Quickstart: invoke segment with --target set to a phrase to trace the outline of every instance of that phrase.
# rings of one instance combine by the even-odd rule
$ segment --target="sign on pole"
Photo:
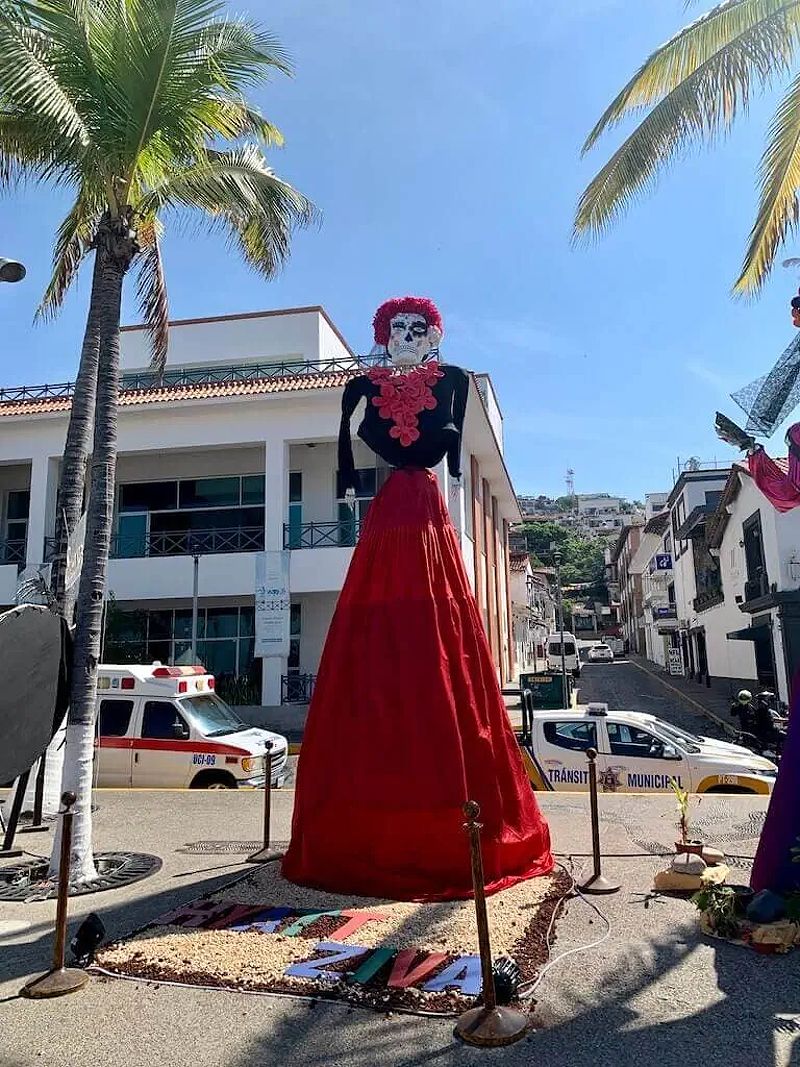
[[[682,651],[680,647],[670,647],[668,650],[668,662],[669,674],[675,676],[683,676],[684,673],[682,655]]]
[[[256,553],[255,572],[255,655],[261,657],[285,657],[289,655],[290,637],[289,551],[269,551]]]

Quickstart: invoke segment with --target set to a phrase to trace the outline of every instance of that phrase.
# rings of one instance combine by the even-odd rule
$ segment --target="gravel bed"
[[[366,985],[356,986],[343,981],[316,981],[284,975],[287,966],[313,957],[315,943],[336,937],[334,931],[345,920],[325,915],[294,937],[282,936],[280,931],[293,921],[288,918],[274,934],[195,929],[176,926],[151,926],[129,939],[108,946],[98,953],[97,965],[108,973],[159,981],[168,981],[246,991],[281,992],[344,1001],[374,1008],[457,1014],[476,1002],[456,992],[426,993],[419,988],[387,989],[388,966]],[[420,949],[420,960],[428,950],[443,953],[446,959],[424,979],[428,981],[458,957],[478,953],[474,906],[471,901],[423,904],[340,896],[296,886],[281,878],[277,865],[264,865],[243,880],[207,898],[217,902],[325,910],[378,911],[386,918],[365,924],[348,941],[370,949],[383,945]],[[547,930],[571,883],[567,876],[562,873],[526,881],[487,899],[493,956],[509,955],[517,960],[525,980],[533,978],[548,955]]]

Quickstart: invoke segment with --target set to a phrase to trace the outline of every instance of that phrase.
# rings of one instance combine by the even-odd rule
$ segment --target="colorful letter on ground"
[[[344,978],[345,972],[328,970],[331,964],[339,963],[362,956],[371,950],[361,946],[349,945],[333,942],[321,942],[316,946],[314,951],[318,953],[324,952],[331,954],[322,959],[315,959],[303,961],[290,966],[285,970],[284,975],[316,980],[339,981]]]

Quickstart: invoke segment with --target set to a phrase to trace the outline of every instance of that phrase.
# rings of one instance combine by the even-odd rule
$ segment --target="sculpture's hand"
[[[450,498],[454,503],[458,501],[462,487],[462,477],[460,476],[457,478],[451,478],[450,483],[449,492]]]
[[[355,511],[356,493],[354,488],[348,488],[345,493],[345,503],[350,507],[351,511]]]

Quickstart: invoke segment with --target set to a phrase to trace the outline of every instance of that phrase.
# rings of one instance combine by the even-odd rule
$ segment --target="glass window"
[[[103,699],[100,704],[99,721],[99,737],[121,737],[127,735],[133,708],[133,700]]]
[[[239,610],[239,636],[251,636],[255,634],[254,608],[244,607]]]
[[[607,722],[610,750],[612,754],[630,757],[653,758],[660,758],[663,753],[663,742],[653,734],[628,724]]]
[[[254,660],[254,638],[251,637],[238,640],[238,673],[239,677],[249,674],[251,668]]]
[[[208,672],[220,678],[226,675],[236,675],[237,641],[233,639],[226,639],[222,640],[206,640],[198,643],[198,658]]]
[[[591,747],[597,748],[596,731],[596,724],[592,722],[578,721],[569,721],[565,722],[544,722],[544,736],[549,743],[561,748],[577,751],[584,751]]]
[[[240,477],[225,477],[188,480],[182,480],[180,484],[179,507],[183,509],[198,507],[213,507],[236,506],[240,504]]]
[[[142,733],[142,738],[169,739],[175,739],[179,736],[176,727],[183,727],[181,732],[188,738],[189,731],[185,721],[173,704],[165,701],[147,701],[144,706]]]
[[[289,503],[298,503],[302,501],[302,494],[303,490],[302,481],[302,472],[289,472]]]
[[[122,611],[115,606],[108,611],[107,626],[113,630],[114,638],[119,641],[144,641],[146,637],[147,613],[142,611]]]
[[[265,480],[264,475],[249,475],[242,477],[242,488],[241,503],[244,505],[251,505],[264,504],[265,496]]]
[[[29,508],[30,492],[27,490],[16,490],[8,492],[7,511],[7,520],[14,520],[27,519],[29,514]]]
[[[147,657],[150,662],[157,661],[163,664],[169,664],[172,654],[171,641],[167,640],[161,641],[148,641],[147,648]]]
[[[302,605],[299,603],[292,603],[290,606],[290,636],[300,636],[302,625]]]
[[[359,486],[356,490],[356,496],[360,498],[374,497],[376,493],[378,485],[378,473],[375,467],[358,468],[356,472],[359,480]],[[337,471],[336,484],[337,499],[343,500],[345,497],[345,488],[342,483],[340,472]]]
[[[205,634],[205,638],[221,638],[236,637],[238,633],[238,608],[208,608],[207,613],[207,618]]]
[[[148,634],[150,640],[158,640],[171,639],[173,635],[173,614],[171,610],[149,612],[148,627],[149,625]]]
[[[173,481],[133,483],[120,486],[120,511],[140,511],[174,509],[177,505],[177,482]]]
[[[112,555],[118,558],[140,558],[148,555],[148,543],[147,534],[148,518],[146,512],[137,514],[124,514],[119,516],[118,523],[118,531],[116,539],[112,544]]]
[[[207,737],[215,737],[236,732],[244,728],[244,724],[231,708],[216,694],[209,693],[201,695],[185,697],[181,699],[181,708],[185,709],[199,731]]]
[[[174,635],[175,639],[179,639],[190,640],[192,632],[192,610],[181,609],[175,611],[174,620]],[[198,608],[198,633],[201,633],[201,622],[204,618],[204,608]]]

